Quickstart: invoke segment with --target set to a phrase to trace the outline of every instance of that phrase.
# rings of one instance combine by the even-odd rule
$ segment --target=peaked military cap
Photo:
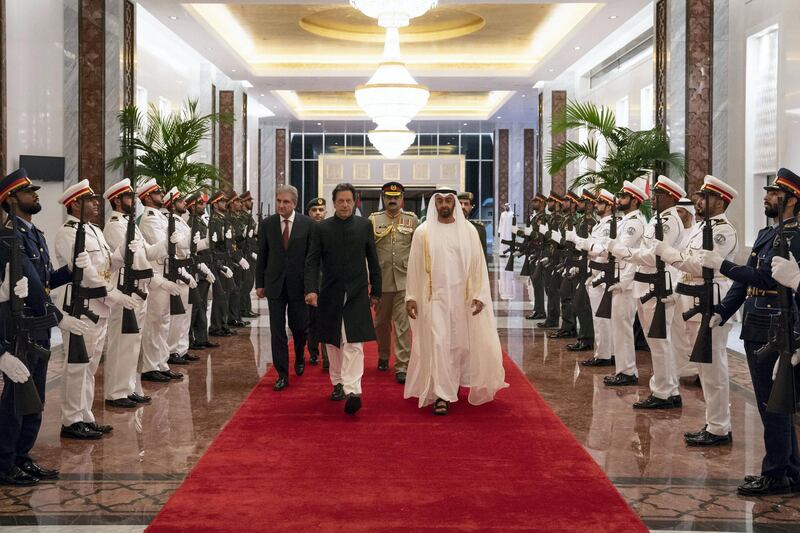
[[[389,196],[399,196],[403,194],[404,190],[404,186],[400,183],[396,181],[391,181],[384,184],[381,189],[383,194]]]
[[[23,168],[19,168],[4,178],[0,183],[0,202],[5,201],[8,196],[13,193],[28,189],[35,191],[40,189],[40,187],[32,184],[31,180],[28,178],[27,171]]]

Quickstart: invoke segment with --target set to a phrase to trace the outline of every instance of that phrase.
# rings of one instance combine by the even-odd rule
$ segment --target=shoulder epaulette
[[[156,215],[156,211],[149,211],[148,216],[154,216]]]
[[[470,222],[474,225],[483,227],[485,225],[482,221],[476,220],[470,220]]]
[[[75,221],[73,221],[69,220],[71,221],[67,221],[64,223],[64,227],[68,227],[75,228],[77,224]]]

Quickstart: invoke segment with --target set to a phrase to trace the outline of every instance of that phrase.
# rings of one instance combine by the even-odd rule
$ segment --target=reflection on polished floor
[[[734,444],[705,450],[685,447],[681,433],[703,426],[702,392],[698,387],[682,385],[683,409],[669,412],[641,412],[632,410],[631,403],[646,395],[650,370],[648,353],[639,352],[640,386],[610,389],[601,384],[606,369],[588,370],[576,364],[586,353],[573,354],[564,349],[565,341],[550,339],[523,317],[528,309],[523,285],[518,277],[504,281],[503,292],[515,299],[494,302],[502,342],[510,357],[523,368],[528,378],[652,530],[731,531],[800,531],[800,497],[780,496],[758,499],[735,496],[735,488],[745,474],[758,473],[763,450],[760,421],[755,407],[745,361],[736,355],[731,356],[733,430]],[[141,531],[171,495],[266,370],[270,362],[268,321],[264,302],[261,306],[262,317],[218,348],[202,354],[201,361],[179,369],[187,374],[183,381],[166,385],[146,383],[145,391],[153,397],[153,404],[132,412],[106,408],[100,400],[94,403],[99,422],[114,425],[114,434],[92,444],[59,439],[61,389],[57,353],[51,366],[44,423],[33,455],[44,466],[61,468],[61,480],[31,488],[0,488],[0,527],[3,531],[86,532],[131,533]],[[499,292],[500,277],[493,268],[494,294]],[[97,398],[102,398],[102,371],[100,367]],[[322,372],[320,367],[308,367],[305,372]],[[536,483],[536,472],[531,472],[531,483]]]

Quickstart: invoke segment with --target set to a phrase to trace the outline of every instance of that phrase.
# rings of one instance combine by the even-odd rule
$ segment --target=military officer
[[[377,368],[382,371],[388,370],[392,329],[394,329],[395,375],[397,382],[403,384],[405,381],[410,353],[410,338],[408,316],[405,310],[405,287],[408,261],[413,233],[419,223],[415,213],[402,210],[404,193],[404,187],[400,182],[386,182],[382,188],[382,197],[385,210],[373,213],[369,217],[372,224],[381,271],[382,287],[382,298],[376,307],[374,322],[377,338],[379,359]]]
[[[210,342],[208,338],[208,316],[207,318],[209,290],[216,281],[216,277],[210,268],[214,265],[213,252],[209,249],[198,250],[196,258],[198,275],[197,284],[197,293],[200,304],[192,306],[192,313],[190,331],[190,350],[200,350],[208,348],[216,348],[220,345]],[[207,196],[201,192],[197,192],[187,197],[186,204],[190,217],[190,228],[192,219],[196,219],[197,233],[201,239],[208,240],[209,234],[208,226],[209,218],[205,211]]]
[[[547,316],[544,322],[537,323],[538,327],[545,329],[558,329],[560,318],[560,298],[559,291],[561,278],[560,273],[557,269],[560,251],[560,246],[551,239],[553,232],[558,231],[564,219],[562,212],[562,206],[564,199],[552,190],[547,199],[547,208],[549,212],[546,223],[540,224],[538,228],[539,233],[543,235],[544,249],[543,254],[538,263],[542,267],[547,301]]]
[[[547,197],[538,192],[533,199],[533,212],[528,224],[530,229],[526,229],[528,243],[530,266],[530,282],[532,289],[534,308],[533,312],[525,318],[529,320],[542,320],[547,319],[545,303],[545,290],[543,270],[537,261],[541,258],[543,241],[541,235],[537,230],[539,226],[547,223],[548,216],[546,212]]]
[[[183,374],[170,370],[168,362],[170,353],[167,345],[171,318],[170,311],[170,296],[181,296],[181,287],[164,276],[167,257],[151,261],[153,275],[150,284],[144,323],[142,327],[142,380],[147,381],[164,382],[164,375],[171,380],[183,379]],[[161,211],[164,200],[164,192],[155,179],[149,179],[137,191],[137,196],[144,206],[144,211],[140,218],[139,227],[144,238],[148,244],[153,245],[169,240],[178,247],[179,239],[177,232],[167,236],[168,222],[167,216]]]
[[[53,304],[49,296],[50,290],[65,284],[72,278],[67,266],[53,270],[44,234],[33,224],[32,216],[42,210],[37,191],[39,187],[32,184],[25,169],[20,168],[5,177],[0,183],[0,203],[7,213],[11,212],[13,203],[17,218],[17,236],[24,252],[22,264],[29,287],[25,302],[34,317],[50,317],[52,323],[73,334],[80,335],[88,331],[88,325],[77,318],[62,314]],[[56,479],[59,471],[40,467],[29,454],[38,436],[42,418],[41,412],[19,416],[16,412],[11,378],[7,372],[14,373],[17,380],[21,380],[19,364],[16,373],[4,365],[14,362],[9,359],[4,359],[3,371],[5,383],[0,401],[0,483],[12,485],[35,485],[41,479]],[[29,357],[27,369],[42,402],[45,403],[45,390],[50,344],[50,325],[30,332],[30,339],[48,355]],[[81,269],[91,262],[85,252],[76,259],[76,263]],[[6,221],[4,233],[9,235],[14,223],[10,219]],[[2,339],[7,348],[16,339]],[[10,312],[9,306],[0,306],[4,313]],[[6,262],[11,252],[6,251]]]
[[[688,384],[699,386],[700,382],[697,364],[689,360],[693,345],[695,334],[690,332],[695,328],[689,328],[683,318],[682,313],[685,309],[683,301],[680,297],[676,303],[676,311],[673,315],[673,319],[671,327],[671,338],[676,359],[676,369],[679,379],[685,378]],[[676,208],[684,227],[683,240],[676,248],[680,250],[686,249],[688,239],[693,232],[691,231],[695,224],[696,211],[692,199],[686,197],[679,200]],[[695,194],[694,198],[699,198],[700,194]]]
[[[310,356],[309,364],[313,365],[317,365],[321,351],[322,356],[322,365],[323,371],[329,371],[329,362],[326,344],[319,342],[319,337],[317,329],[317,307],[308,305],[309,319],[308,337],[307,339]],[[319,222],[325,219],[327,213],[326,206],[326,200],[321,197],[317,197],[308,202],[306,208],[307,214],[313,222]]]
[[[576,336],[576,321],[572,303],[575,291],[573,281],[568,271],[569,265],[573,258],[574,250],[570,244],[564,242],[563,236],[566,231],[574,229],[577,221],[576,214],[580,198],[572,191],[568,191],[565,197],[565,201],[562,205],[563,218],[555,230],[551,232],[550,237],[559,248],[558,259],[556,267],[559,280],[558,291],[561,316],[561,325],[558,331],[550,334],[549,338],[571,338]]]
[[[228,327],[229,317],[229,296],[234,293],[237,287],[233,278],[232,261],[230,250],[233,235],[226,218],[227,197],[223,191],[219,190],[212,194],[208,201],[211,211],[209,222],[209,235],[214,263],[212,271],[216,277],[217,282],[212,285],[212,300],[210,322],[208,332],[209,336],[221,336],[226,337],[236,334]]]
[[[683,434],[689,446],[712,446],[731,443],[731,424],[727,340],[731,327],[728,323],[712,328],[712,343],[711,364],[696,364],[701,380],[706,409],[705,425],[699,430]],[[713,251],[727,260],[734,260],[737,250],[737,237],[735,228],[728,221],[725,212],[733,199],[737,196],[736,190],[713,176],[706,176],[698,195],[697,208],[698,214],[708,217],[713,231]],[[703,284],[702,258],[704,254],[703,241],[705,221],[694,226],[683,246],[677,249],[666,242],[657,245],[656,252],[666,262],[682,271],[679,283],[696,286]],[[700,315],[696,315],[684,323],[690,351],[700,329]],[[721,294],[726,294],[733,282],[715,270],[715,282]],[[681,304],[675,312],[682,312],[691,308],[694,298],[683,294],[680,298]]]
[[[717,269],[734,282],[717,308],[718,315],[711,322],[716,325],[727,322],[743,303],[745,307],[741,333],[759,412],[764,430],[765,456],[762,461],[760,475],[747,476],[737,490],[740,495],[755,496],[787,493],[800,488],[800,456],[795,428],[791,414],[771,412],[767,406],[773,383],[773,369],[780,354],[777,350],[758,358],[755,353],[769,341],[770,325],[780,312],[780,287],[772,273],[772,262],[779,240],[777,223],[761,230],[756,238],[751,252],[745,265],[738,265],[725,259],[714,251],[703,254],[703,267]],[[800,176],[784,167],[777,172],[774,182],[766,186],[764,200],[766,216],[773,219],[783,218],[784,237],[788,242],[790,253],[796,258],[800,257],[797,215],[800,211]],[[781,265],[782,261],[776,261],[776,267]]]
[[[251,293],[254,287],[255,277],[255,269],[253,268],[257,260],[258,238],[257,234],[258,222],[254,219],[253,212],[253,199],[249,191],[245,191],[240,197],[242,204],[242,210],[240,215],[244,229],[243,256],[251,268],[244,270],[243,275],[242,284],[239,294],[240,316],[243,318],[256,318],[260,315],[252,311],[252,304]]]
[[[474,226],[478,233],[484,254],[487,258],[487,267],[489,263],[487,248],[487,233],[485,225],[481,221],[470,218],[475,206],[474,201],[474,193],[467,191],[459,194],[457,197],[459,201],[465,217]]]
[[[146,300],[139,299],[134,309],[139,332],[123,332],[123,316],[125,307],[121,305],[111,305],[108,321],[106,356],[104,366],[104,384],[105,404],[111,407],[126,408],[135,408],[142,404],[150,403],[151,397],[142,394],[138,371],[141,343],[141,330],[145,317]],[[113,269],[112,284],[117,287],[121,285],[120,277],[132,276],[134,286],[146,296],[153,273],[149,260],[155,261],[166,256],[167,249],[166,242],[150,245],[146,243],[137,226],[133,225],[133,238],[128,242],[128,219],[135,214],[135,195],[129,179],[126,178],[106,189],[103,196],[111,205],[112,213],[103,230],[103,234],[113,255],[124,256],[127,247],[133,254],[133,264],[129,272],[124,272],[125,266]],[[170,380],[164,376],[164,382]]]
[[[585,282],[588,277],[588,256],[585,250],[580,249],[576,246],[572,253],[574,254],[574,261],[569,273],[572,278],[572,284],[574,293],[573,300],[573,312],[576,318],[577,330],[577,342],[567,345],[566,349],[572,352],[594,350],[594,340],[593,314],[586,287]],[[594,204],[595,198],[586,187],[581,193],[577,207],[577,219],[575,225],[576,236],[588,238],[597,222],[594,216]]]
[[[234,274],[233,281],[234,288],[229,297],[228,327],[240,328],[248,325],[242,320],[240,306],[240,295],[246,271],[250,270],[250,264],[243,254],[243,248],[245,240],[245,225],[242,219],[243,204],[240,197],[235,191],[231,191],[227,201],[226,222],[232,234],[228,248],[231,259],[231,268]]]
[[[619,260],[619,281],[605,288],[613,294],[613,300],[611,322],[613,345],[615,353],[615,374],[604,377],[604,383],[608,386],[634,385],[638,383],[638,371],[636,365],[633,324],[637,311],[636,303],[632,294],[632,285],[636,267],[635,263]],[[625,181],[619,195],[617,207],[623,215],[617,226],[617,238],[607,240],[607,251],[618,244],[628,248],[638,248],[644,232],[646,221],[639,208],[647,198],[645,187],[646,181],[640,177],[633,182]]]

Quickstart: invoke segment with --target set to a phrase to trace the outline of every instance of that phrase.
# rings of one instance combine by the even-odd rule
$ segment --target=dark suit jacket
[[[314,225],[311,218],[296,212],[289,239],[288,249],[284,250],[282,242],[282,226],[280,214],[274,214],[264,219],[261,223],[258,230],[259,240],[258,256],[255,273],[255,280],[256,288],[266,288],[266,296],[273,299],[280,298],[285,285],[290,299],[304,299],[304,270],[307,252],[309,248]]]

